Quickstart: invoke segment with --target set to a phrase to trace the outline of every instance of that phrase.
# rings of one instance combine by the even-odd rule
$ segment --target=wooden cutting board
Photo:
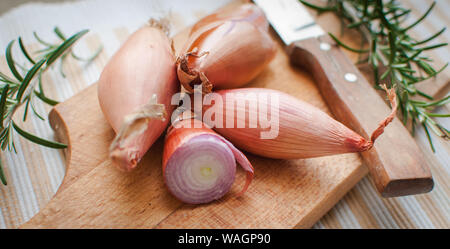
[[[163,145],[163,135],[152,147],[141,162],[137,170],[131,173],[118,172],[108,158],[108,147],[115,134],[104,118],[97,101],[97,86],[94,84],[70,99],[56,106],[50,113],[50,122],[59,140],[70,145],[65,151],[67,163],[66,175],[60,188],[50,203],[22,227],[27,228],[309,228],[331,208],[348,191],[367,173],[358,154],[349,154],[301,160],[275,160],[263,158],[246,153],[255,168],[255,178],[246,194],[239,198],[235,196],[244,182],[244,172],[240,170],[231,191],[222,199],[206,205],[190,205],[184,204],[173,197],[164,186],[161,165]],[[308,73],[291,66],[281,44],[276,35],[272,34],[278,42],[278,52],[276,57],[264,72],[248,85],[248,87],[264,87],[280,90],[312,104],[329,113],[325,103]],[[187,36],[187,30],[174,37],[175,48],[179,48]]]

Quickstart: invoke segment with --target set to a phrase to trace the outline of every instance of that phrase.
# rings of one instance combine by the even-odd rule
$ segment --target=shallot
[[[207,203],[220,198],[226,194],[230,189],[235,178],[236,168],[236,160],[247,173],[247,178],[243,189],[239,195],[245,192],[252,180],[253,176],[253,167],[243,153],[238,150],[228,141],[204,125],[201,121],[194,119],[180,120],[175,125],[170,127],[166,136],[163,155],[163,173],[166,185],[171,193],[180,200],[186,203],[195,204]]]
[[[177,74],[181,84],[189,93],[193,92],[193,86],[197,84],[202,84],[202,90],[205,94],[211,92],[213,88],[220,89],[240,87],[255,78],[268,64],[275,57],[276,47],[268,32],[268,24],[263,12],[260,8],[253,4],[245,4],[236,9],[222,11],[208,16],[200,20],[192,29],[189,37],[177,60]]]
[[[203,121],[239,148],[254,154],[270,158],[283,159],[308,158],[369,150],[378,136],[382,134],[385,127],[393,120],[397,106],[395,93],[392,89],[386,90],[392,105],[392,112],[379,125],[369,140],[364,138],[316,107],[287,94],[275,90],[259,88],[243,88],[239,89],[223,90],[205,96],[203,103],[207,102],[209,105],[203,107]]]
[[[179,91],[179,84],[176,75],[175,57],[173,53],[172,44],[164,31],[164,26],[157,21],[150,21],[149,25],[144,26],[132,34],[128,39],[110,60],[101,74],[98,84],[98,95],[100,106],[106,118],[117,134],[110,147],[110,157],[117,167],[125,172],[134,169],[145,153],[168,126],[169,118],[174,108],[170,103],[172,95]]]

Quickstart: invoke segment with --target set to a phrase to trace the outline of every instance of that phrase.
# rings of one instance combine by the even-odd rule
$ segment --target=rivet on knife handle
[[[366,80],[355,66],[335,44],[333,40],[327,36],[316,37],[292,43],[288,49],[292,63],[308,70],[313,76],[325,100],[337,119],[363,136],[368,137],[382,119],[390,112],[389,108],[377,92]],[[423,193],[431,191],[434,185],[429,166],[415,141],[408,131],[398,119],[394,120],[386,129],[383,134],[375,143],[373,148],[368,151],[361,153],[365,162],[368,167],[377,188],[383,197],[391,197]],[[321,49],[323,43],[328,43],[332,45],[329,50]]]

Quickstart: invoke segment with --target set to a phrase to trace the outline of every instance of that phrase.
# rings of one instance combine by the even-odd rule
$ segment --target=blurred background
[[[0,3],[0,15],[9,10],[10,9],[25,3],[32,2],[39,2],[48,3],[57,2],[61,2],[74,1],[72,0],[1,0]]]

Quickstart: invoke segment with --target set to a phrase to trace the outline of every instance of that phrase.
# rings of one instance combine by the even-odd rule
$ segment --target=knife
[[[268,20],[286,46],[286,50],[293,65],[301,67],[311,73],[322,95],[333,113],[338,120],[365,137],[368,138],[378,125],[378,123],[390,113],[390,109],[376,91],[368,82],[346,55],[340,50],[332,38],[328,36],[314,20],[303,5],[297,0],[253,0],[265,13]],[[373,179],[378,192],[384,197],[392,197],[424,193],[431,191],[434,185],[429,166],[417,144],[406,128],[398,119],[394,119],[392,123],[387,126],[383,134],[375,141],[373,149],[360,153]]]

